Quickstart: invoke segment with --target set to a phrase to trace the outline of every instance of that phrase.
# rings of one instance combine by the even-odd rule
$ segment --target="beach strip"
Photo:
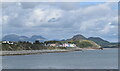
[[[66,49],[57,49],[53,50],[26,50],[12,51],[0,51],[0,56],[4,56],[15,55],[25,55],[36,54],[49,53],[53,53],[64,52],[77,51],[82,51],[82,49],[68,49],[70,50]]]

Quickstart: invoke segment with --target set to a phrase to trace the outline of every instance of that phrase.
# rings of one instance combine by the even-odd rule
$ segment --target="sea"
[[[118,49],[116,48],[106,48],[103,50],[92,50],[76,51],[69,52],[55,53],[50,53],[40,54],[28,55],[24,55],[8,56],[2,56],[2,68],[5,69],[118,69]]]

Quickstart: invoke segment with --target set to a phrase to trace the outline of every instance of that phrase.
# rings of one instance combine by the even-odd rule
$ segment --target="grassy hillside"
[[[108,41],[102,39],[98,37],[91,37],[87,39],[93,41],[102,47],[113,48],[114,48],[118,47],[118,43],[111,43]]]
[[[56,44],[60,44],[67,43],[76,44],[77,47],[84,48],[99,48],[101,47],[94,42],[89,40],[86,40],[76,41],[70,40],[72,41],[47,41],[43,43],[38,41],[34,42],[35,43],[25,42],[20,42],[22,41],[18,42],[14,42],[14,44],[9,44],[3,43],[1,48],[3,51],[7,51],[5,50],[9,51],[22,50],[37,50],[50,49],[67,49],[67,47],[59,47],[45,46],[45,44],[56,43]]]
[[[12,44],[2,44],[2,50],[4,51],[5,50],[9,50],[7,51],[12,50],[36,50],[45,49],[47,48],[42,45],[43,44],[38,43],[40,44],[34,43],[32,44],[28,42],[20,42],[16,43],[15,41],[15,43],[11,45]]]
[[[79,47],[82,48],[89,48],[87,47],[94,48],[100,48],[100,46],[94,42],[89,40],[81,40],[83,41],[79,41],[75,44]]]
[[[45,46],[45,43],[44,43],[37,41],[33,43],[27,42],[14,42],[14,44],[8,44],[4,43],[0,44],[3,46],[1,47],[0,48],[1,49],[4,51],[9,51],[22,50],[37,50],[50,49],[48,50],[53,49],[67,49],[64,47],[56,47],[58,48],[55,47]]]

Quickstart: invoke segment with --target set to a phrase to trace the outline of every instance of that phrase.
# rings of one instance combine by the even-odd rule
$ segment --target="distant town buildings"
[[[59,44],[55,43],[50,44],[46,45],[46,46],[59,47],[78,47],[74,44],[68,43]]]
[[[76,45],[74,44],[65,43],[64,42],[63,47],[76,47]]]
[[[4,41],[1,43],[6,44],[15,44],[11,41]]]
[[[59,45],[56,44],[49,44],[49,46],[53,46],[54,47]]]
[[[75,44],[71,43],[59,43],[61,44],[57,43],[50,43],[48,44],[44,44],[44,46],[46,46],[50,47],[48,46],[53,47],[77,47]],[[11,41],[2,41],[2,44],[15,44],[16,46],[16,43]],[[32,44],[34,43],[30,42],[28,42]],[[19,43],[24,43],[25,42],[21,42]],[[16,42],[18,43],[20,42]]]

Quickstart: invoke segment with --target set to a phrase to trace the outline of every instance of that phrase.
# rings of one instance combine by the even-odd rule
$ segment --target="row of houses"
[[[10,41],[4,41],[1,43],[6,44],[14,44],[14,42]]]
[[[58,47],[78,47],[74,44],[70,43],[64,43],[60,44],[54,43],[50,43],[52,44],[48,44],[46,45],[45,43],[45,46]],[[10,41],[2,41],[3,44],[14,44],[14,42]],[[31,42],[31,44],[32,44],[32,43]]]
[[[50,44],[46,45],[46,46],[59,47],[78,47],[74,44],[68,43],[58,44],[52,43],[54,44]]]

